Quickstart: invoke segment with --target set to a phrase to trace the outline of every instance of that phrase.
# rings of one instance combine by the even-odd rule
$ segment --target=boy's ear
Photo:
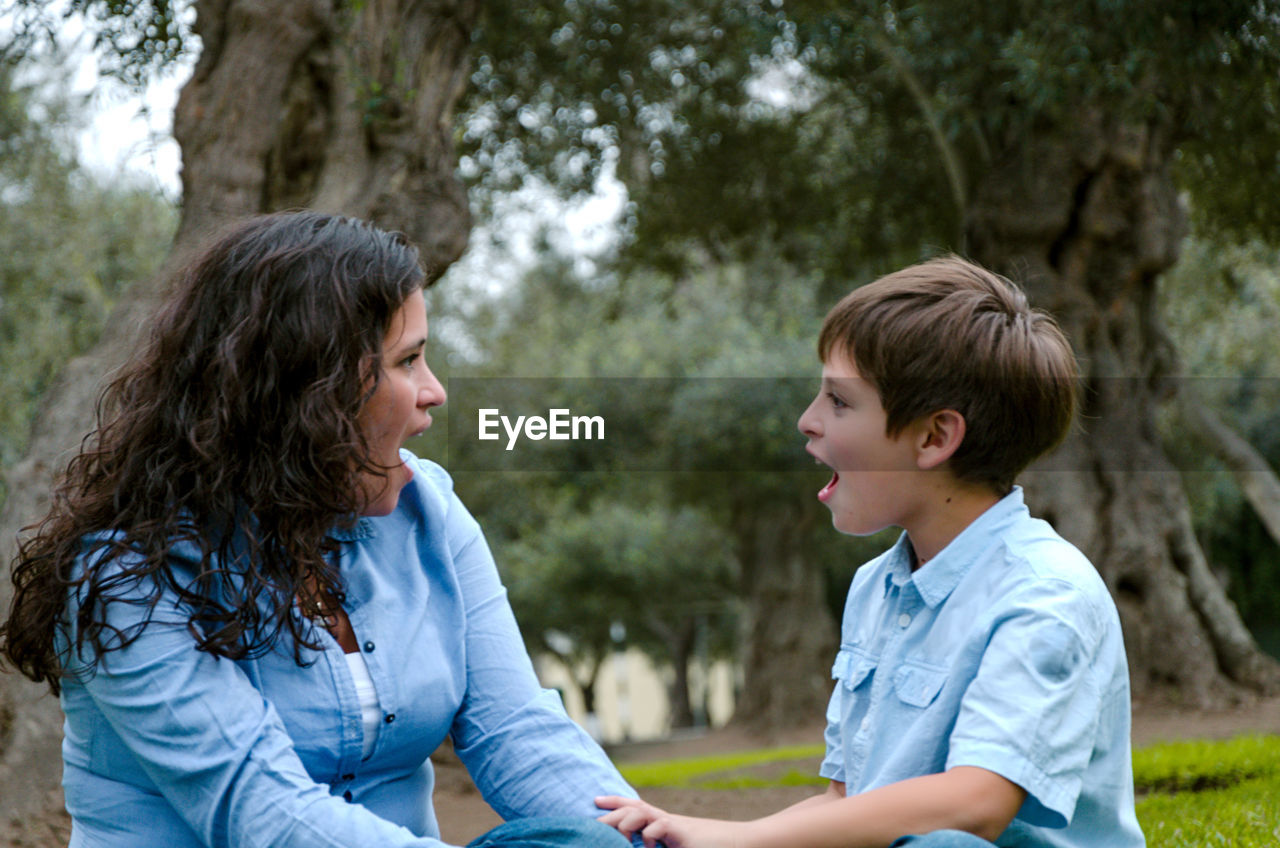
[[[928,470],[940,467],[949,460],[963,441],[966,431],[966,421],[961,413],[951,409],[943,409],[930,414],[919,421],[916,433],[917,463],[920,470]]]

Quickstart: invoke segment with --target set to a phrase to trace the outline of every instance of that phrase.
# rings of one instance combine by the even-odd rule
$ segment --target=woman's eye
[[[415,352],[401,361],[401,366],[408,368],[412,368],[414,364],[420,357],[420,353]]]

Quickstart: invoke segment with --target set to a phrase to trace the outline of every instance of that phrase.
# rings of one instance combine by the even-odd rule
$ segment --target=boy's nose
[[[797,427],[802,434],[810,438],[816,438],[821,435],[821,427],[819,419],[815,412],[814,408],[817,402],[817,398],[815,398],[800,416],[797,422]]]

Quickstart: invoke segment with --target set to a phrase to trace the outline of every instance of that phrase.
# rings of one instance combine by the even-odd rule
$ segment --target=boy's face
[[[799,429],[809,440],[806,450],[819,462],[833,468],[833,476],[817,497],[831,510],[834,528],[850,535],[868,535],[890,526],[909,527],[920,500],[917,490],[923,483],[912,440],[914,428],[908,427],[896,437],[886,436],[887,416],[875,386],[860,377],[853,363],[833,354],[832,361],[823,364],[821,390],[797,422]]]

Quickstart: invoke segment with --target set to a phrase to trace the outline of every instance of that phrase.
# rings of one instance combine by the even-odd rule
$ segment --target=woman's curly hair
[[[59,692],[65,656],[57,645],[58,633],[74,633],[74,648],[96,655],[125,646],[139,635],[140,626],[122,632],[107,622],[112,603],[145,604],[149,621],[162,595],[174,596],[190,614],[187,626],[202,651],[234,659],[267,652],[287,631],[300,664],[303,648],[318,649],[311,623],[295,612],[296,598],[331,609],[342,597],[333,531],[359,512],[361,474],[386,474],[373,460],[357,415],[378,384],[382,340],[395,312],[425,279],[416,250],[403,237],[355,220],[308,211],[256,217],[229,230],[183,268],[151,322],[149,338],[99,397],[96,426],[56,487],[50,511],[21,545],[11,569],[15,590],[9,617],[0,629],[0,652],[23,674]],[[199,556],[194,579],[176,574],[169,555],[178,544],[193,545]]]

